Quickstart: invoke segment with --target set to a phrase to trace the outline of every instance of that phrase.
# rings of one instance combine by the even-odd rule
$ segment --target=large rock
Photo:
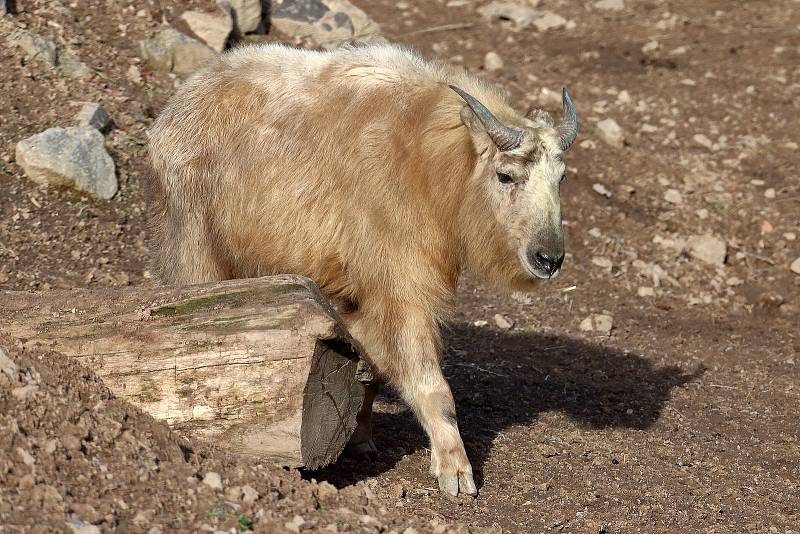
[[[704,235],[695,235],[687,239],[686,244],[688,250],[691,256],[711,265],[720,266],[724,265],[727,254],[727,246],[725,241],[708,234]]]
[[[31,32],[23,30],[16,30],[8,38],[9,43],[22,49],[29,58],[45,63],[52,67],[56,67],[58,58],[56,46],[54,42],[46,38]]]
[[[79,126],[89,126],[94,128],[103,133],[108,132],[114,123],[109,115],[99,104],[86,102],[82,106],[76,117]]]
[[[315,45],[330,49],[335,48],[347,41],[383,41],[379,26],[365,13],[346,0],[275,0],[272,5],[271,16],[271,25],[282,33],[293,38],[306,40]]]
[[[217,52],[222,52],[226,47],[229,38],[233,30],[233,20],[231,6],[228,2],[219,5],[217,11],[213,13],[194,11],[186,11],[181,17],[196,36],[211,48]]]
[[[198,41],[170,27],[161,31],[153,38],[141,41],[140,45],[143,58],[152,69],[171,72],[181,77],[186,77],[201,67],[209,60],[216,55],[213,49]]]
[[[248,33],[256,31],[259,27],[261,23],[263,15],[262,10],[262,0],[229,0],[234,12],[236,22],[236,26],[241,33]]]
[[[32,181],[52,186],[69,186],[103,199],[110,199],[116,194],[118,187],[114,162],[104,148],[104,136],[93,127],[78,126],[65,128],[52,128],[16,143],[16,161]]]

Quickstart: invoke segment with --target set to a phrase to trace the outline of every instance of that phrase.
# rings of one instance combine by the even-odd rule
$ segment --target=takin
[[[270,44],[237,48],[220,56],[177,89],[149,133],[151,212],[158,270],[165,283],[186,284],[287,273],[309,276],[340,309],[344,321],[378,376],[388,379],[412,409],[430,439],[431,470],[443,492],[453,495],[478,493],[459,430],[453,397],[440,365],[441,343],[439,327],[452,308],[461,271],[473,271],[502,290],[527,290],[558,273],[565,255],[559,191],[566,167],[561,157],[577,137],[577,115],[566,90],[562,91],[564,115],[557,126],[546,111],[533,109],[523,116],[509,106],[505,93],[459,68],[426,59],[401,47],[384,44],[356,44],[324,52]],[[361,411],[351,445],[370,451],[372,389]]]

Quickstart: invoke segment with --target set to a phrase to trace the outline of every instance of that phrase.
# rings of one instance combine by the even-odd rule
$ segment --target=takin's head
[[[455,86],[450,86],[468,104],[462,109],[461,118],[468,129],[479,157],[475,176],[507,241],[505,248],[514,252],[523,278],[551,278],[557,275],[564,259],[564,237],[561,218],[560,185],[564,178],[565,168],[562,155],[576,139],[578,124],[575,109],[566,89],[563,90],[563,118],[557,126],[547,112],[535,109],[522,116],[513,117],[513,124],[504,124],[477,99]]]

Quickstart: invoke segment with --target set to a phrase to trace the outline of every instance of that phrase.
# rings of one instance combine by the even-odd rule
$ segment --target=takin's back
[[[188,283],[289,272],[311,276],[329,295],[350,296],[361,289],[353,286],[405,279],[408,284],[420,283],[423,277],[455,276],[460,246],[456,230],[463,197],[476,161],[473,147],[459,116],[463,103],[446,85],[456,83],[502,115],[507,108],[504,96],[464,71],[426,61],[404,49],[387,45],[366,45],[321,52],[301,50],[276,44],[238,48],[224,55],[180,87],[150,131],[150,155],[153,168],[154,228],[160,252],[159,267],[167,282]],[[426,280],[436,285],[450,281]],[[417,266],[408,266],[410,254]]]

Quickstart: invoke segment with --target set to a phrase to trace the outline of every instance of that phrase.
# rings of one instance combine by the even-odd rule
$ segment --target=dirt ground
[[[788,267],[800,254],[800,4],[796,1],[627,1],[623,11],[600,10],[590,2],[542,0],[539,7],[565,17],[567,28],[515,31],[508,22],[485,19],[476,11],[488,1],[354,1],[379,23],[388,39],[412,46],[426,55],[458,63],[507,88],[521,111],[542,101],[541,88],[569,87],[583,124],[577,142],[567,155],[568,179],[561,190],[568,252],[562,275],[530,295],[502,296],[469,275],[460,289],[458,314],[445,329],[445,370],[455,394],[462,433],[479,482],[479,497],[454,501],[442,497],[429,473],[425,436],[406,407],[389,390],[378,400],[374,440],[381,451],[368,461],[345,457],[324,471],[299,473],[246,461],[177,435],[108,392],[91,372],[54,354],[20,351],[10,339],[0,337],[0,345],[18,368],[13,377],[0,378],[0,531],[55,531],[97,526],[103,531],[310,530],[442,532],[800,532],[800,370],[800,277]],[[17,1],[20,13],[0,19],[0,290],[138,285],[150,282],[142,183],[145,131],[175,85],[170,77],[147,70],[140,62],[137,42],[190,6],[212,5],[210,1]],[[14,161],[15,142],[49,127],[74,123],[75,101],[100,101],[117,122],[106,143],[119,168],[120,192],[112,201],[93,201],[75,192],[48,190],[29,182]],[[15,26],[66,41],[94,71],[86,80],[68,80],[5,43]],[[727,244],[726,264],[711,265],[690,254],[690,237],[709,234]],[[621,126],[626,144],[614,148],[602,141],[597,124],[610,117]],[[579,327],[593,313],[613,317],[611,335]],[[491,50],[501,55],[504,67],[485,72],[484,57]],[[498,328],[495,314],[513,319],[513,329]],[[126,76],[132,64],[140,69],[141,82]],[[220,474],[223,488],[214,488],[208,471]]]

